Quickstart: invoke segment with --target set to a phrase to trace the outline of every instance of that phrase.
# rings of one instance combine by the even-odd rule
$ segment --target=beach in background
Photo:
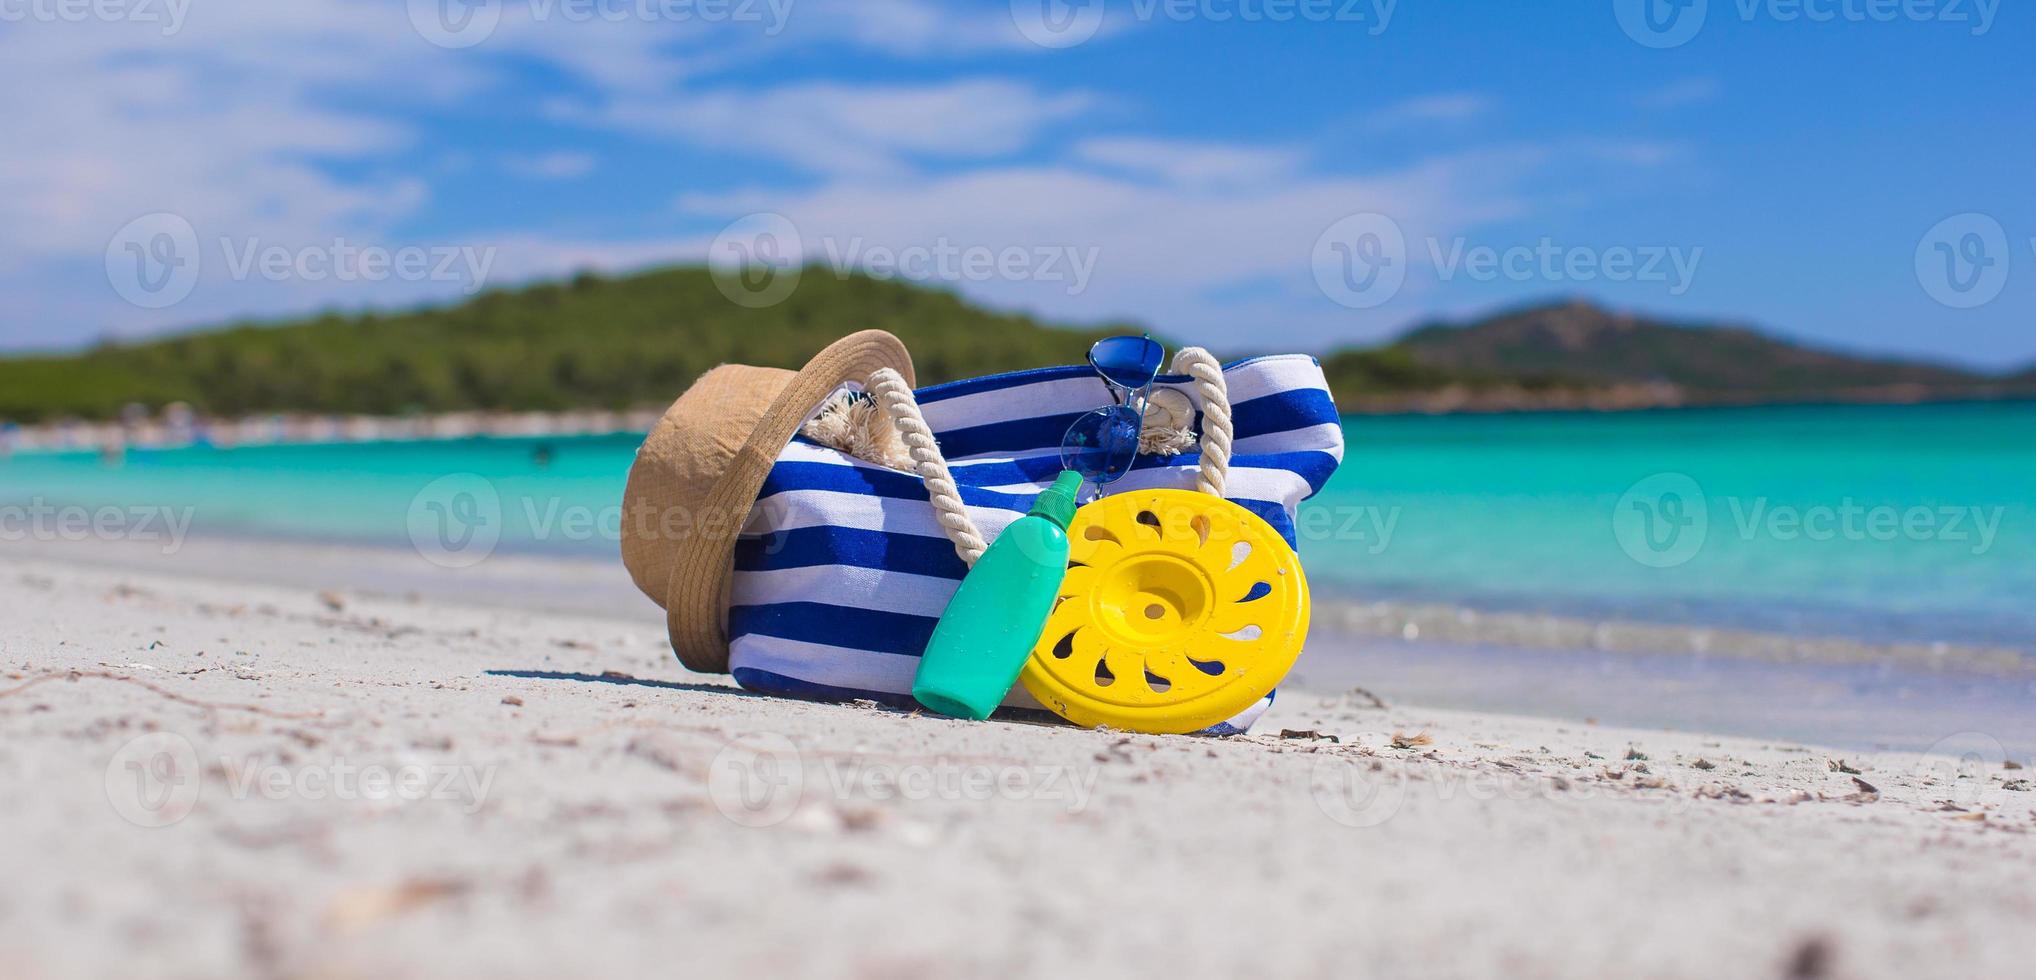
[[[2036,429],[2036,402],[1902,406],[1775,407],[1604,413],[1346,417],[1347,462],[1301,513],[1297,528],[1317,603],[1314,638],[1291,683],[1311,688],[1381,687],[1433,705],[1812,740],[1841,745],[1922,750],[1963,731],[1983,731],[2022,752],[2036,743],[2036,492],[2036,455],[2017,436]],[[25,451],[0,462],[1,547],[76,561],[469,600],[656,620],[620,569],[616,531],[622,484],[640,435],[622,433],[129,449],[124,453]]]

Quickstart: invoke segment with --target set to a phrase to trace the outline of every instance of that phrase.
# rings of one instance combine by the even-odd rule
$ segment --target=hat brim
[[[727,673],[729,656],[726,620],[735,544],[760,489],[780,453],[828,396],[847,383],[863,384],[877,368],[893,368],[910,384],[916,384],[910,354],[900,340],[884,330],[863,330],[838,340],[811,358],[777,396],[727,466],[698,512],[718,520],[717,532],[697,534],[684,547],[668,579],[665,606],[671,645],[685,667],[698,672]]]

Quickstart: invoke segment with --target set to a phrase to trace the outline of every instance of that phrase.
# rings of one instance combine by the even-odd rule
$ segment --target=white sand
[[[1255,736],[1224,741],[941,720],[863,707],[802,704],[750,696],[676,665],[652,608],[580,616],[316,590],[317,564],[257,587],[155,569],[128,571],[15,552],[0,560],[0,978],[135,976],[687,975],[990,976],[2031,976],[2036,958],[2036,801],[2031,770],[1916,756],[1842,754],[1787,744],[1441,711],[1289,691]],[[1433,745],[1392,748],[1394,732],[1429,734]],[[1340,738],[1281,737],[1283,727]]]

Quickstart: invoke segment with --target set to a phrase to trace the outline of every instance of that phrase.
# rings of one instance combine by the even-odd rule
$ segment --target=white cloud
[[[1043,51],[1025,39],[1017,29],[1007,3],[996,3],[972,10],[966,5],[918,0],[859,0],[850,3],[808,4],[808,0],[796,0],[796,15],[788,18],[787,39],[810,40],[838,39],[894,55],[920,57],[956,56],[983,50]]]
[[[294,20],[277,17],[269,4],[244,1],[194,12],[178,34],[167,39],[139,24],[32,24],[0,36],[0,95],[7,102],[8,138],[0,143],[0,252],[21,258],[96,253],[127,220],[156,211],[177,211],[197,225],[270,235],[372,226],[409,212],[424,199],[423,185],[414,179],[384,174],[339,181],[313,161],[370,159],[408,146],[413,133],[365,111],[330,109],[311,96],[343,59],[358,73],[392,72],[395,59],[381,52],[405,25],[345,26],[310,9]],[[440,77],[422,65],[415,75],[424,90]]]
[[[433,46],[410,21],[405,3],[382,0],[207,0],[174,26],[103,21],[20,23],[0,32],[0,119],[0,278],[50,294],[0,315],[4,344],[72,342],[107,330],[124,334],[241,313],[294,310],[360,289],[222,281],[213,261],[189,300],[167,311],[141,311],[115,300],[98,266],[112,236],[136,217],[166,211],[187,218],[205,243],[223,237],[292,247],[335,240],[400,246],[403,224],[426,213],[433,179],[449,179],[487,147],[440,143],[416,112],[466,112],[538,63],[558,73],[578,92],[618,118],[697,98],[698,112],[662,135],[795,160],[818,169],[893,167],[914,156],[977,158],[1026,145],[1042,127],[1087,105],[1082,96],[1038,93],[1020,83],[983,79],[865,87],[817,82],[745,89],[705,82],[711,74],[789,54],[806,45],[843,42],[895,51],[932,47],[939,37],[997,45],[997,17],[955,14],[925,3],[799,5],[810,28],[800,41],[772,42],[756,24],[564,18],[562,5],[502,4],[500,22],[479,46],[459,51]],[[589,166],[581,154],[539,151],[503,163],[529,176],[565,177]],[[419,168],[397,161],[422,147],[439,163]]]
[[[954,159],[994,157],[1028,147],[1046,126],[1079,115],[1096,101],[1083,93],[1044,94],[1027,84],[999,79],[965,79],[913,86],[846,85],[835,83],[799,83],[758,90],[723,89],[697,92],[675,99],[630,98],[598,112],[596,119],[635,132],[764,154],[822,173],[870,173],[902,170],[913,156]]]
[[[870,87],[809,83],[774,88],[685,90],[699,75],[725,66],[757,24],[564,18],[561,5],[503,4],[500,22],[478,47],[457,52],[434,47],[411,25],[404,4],[355,0],[210,0],[189,13],[169,37],[154,23],[22,23],[0,33],[0,94],[9,133],[0,143],[0,261],[96,253],[113,231],[139,214],[172,210],[200,225],[271,237],[378,233],[429,198],[424,182],[362,166],[408,148],[425,136],[398,119],[397,108],[464,105],[504,80],[506,61],[532,60],[549,65],[597,91],[609,119],[684,139],[785,157],[821,169],[892,166],[902,153],[982,157],[1022,146],[1042,127],[1086,106],[1083,96],[1040,94],[1017,82],[981,80]],[[802,6],[814,44],[831,37],[894,48],[913,34],[988,36],[995,18],[965,18],[932,4],[896,2]],[[532,162],[554,176],[584,165],[567,155]],[[324,163],[347,161],[354,176],[338,177]],[[777,52],[756,47],[745,54],[754,60]],[[667,117],[660,106],[688,106]]]
[[[1677,161],[1687,155],[1687,146],[1676,142],[1628,140],[1587,139],[1562,144],[1565,149],[1572,150],[1597,160],[1633,167],[1650,168]]]
[[[1633,99],[1634,104],[1647,109],[1670,109],[1706,103],[1714,100],[1722,94],[1723,86],[1718,79],[1711,77],[1692,77],[1679,80],[1655,89],[1637,94]]]
[[[1194,185],[1254,183],[1291,174],[1301,163],[1304,155],[1292,149],[1135,137],[1090,138],[1076,145],[1073,152],[1080,159],[1134,173],[1157,177],[1172,183]]]
[[[1369,118],[1372,125],[1384,128],[1426,123],[1459,123],[1485,115],[1495,107],[1494,100],[1479,93],[1457,92],[1426,95],[1405,100],[1388,106],[1372,114]]]
[[[500,161],[504,169],[513,175],[532,180],[567,180],[585,176],[593,172],[598,165],[598,158],[592,153],[576,151],[554,151],[536,154],[509,154]]]
[[[960,51],[1040,50],[1017,39],[1005,4],[971,12],[922,0],[801,1],[782,38],[747,24],[543,19],[532,4],[503,4],[501,22],[481,45],[453,52],[426,43],[399,4],[340,0],[208,0],[168,39],[153,25],[20,25],[0,35],[0,104],[9,132],[0,146],[0,287],[36,291],[0,321],[0,345],[83,340],[105,328],[126,334],[253,313],[299,313],[321,304],[386,305],[457,296],[458,288],[439,284],[225,280],[217,243],[403,245],[404,228],[447,224],[431,211],[434,180],[488,177],[489,164],[534,180],[589,174],[602,160],[589,150],[538,145],[519,154],[442,137],[417,114],[501,112],[502,94],[534,64],[548,70],[550,121],[786,162],[816,177],[816,185],[681,196],[683,212],[723,220],[765,208],[790,215],[813,251],[867,244],[1058,248],[1093,251],[1096,274],[1077,295],[1050,281],[962,282],[971,297],[1083,320],[1130,316],[1219,345],[1315,344],[1400,319],[1392,309],[1359,315],[1327,303],[1310,282],[1310,250],[1321,231],[1344,214],[1380,210],[1415,236],[1453,233],[1531,210],[1530,184],[1558,161],[1650,165],[1674,149],[1630,144],[1511,149],[1435,159],[1387,173],[1330,173],[1299,149],[1126,135],[1056,143],[1054,133],[1110,103],[1078,87],[944,71]],[[432,245],[494,249],[491,285],[591,268],[613,271],[705,257],[715,221],[695,220],[686,232],[613,240],[527,231],[512,206],[488,217],[500,229],[441,232]],[[141,311],[113,299],[100,260],[111,236],[131,219],[160,210],[188,217],[208,255],[196,293],[170,311]],[[761,72],[815,45],[842,44],[924,62],[905,82],[850,82]],[[1373,118],[1380,126],[1470,120],[1492,109],[1486,96],[1448,92],[1399,103]]]
[[[954,284],[974,298],[1081,322],[1132,317],[1182,337],[1229,349],[1282,344],[1308,349],[1375,336],[1407,318],[1406,305],[1361,314],[1330,303],[1313,285],[1311,255],[1316,239],[1339,217],[1365,211],[1390,215],[1412,243],[1527,214],[1533,206],[1524,188],[1539,170],[1578,155],[1535,146],[1435,158],[1399,171],[1362,176],[1295,173],[1251,185],[1197,186],[1073,165],[987,168],[935,179],[845,179],[803,194],[754,190],[718,198],[693,194],[680,201],[689,210],[731,219],[749,211],[774,210],[794,222],[809,261],[827,262],[880,247],[896,250],[945,244],[961,248],[1079,251],[1095,257],[1094,275],[1079,294],[1070,294],[1068,281],[969,281]],[[1411,281],[1408,295],[1417,295],[1426,284]],[[1232,147],[1239,158],[1250,158],[1251,148]],[[1224,148],[1202,143],[1201,150],[1214,154]]]

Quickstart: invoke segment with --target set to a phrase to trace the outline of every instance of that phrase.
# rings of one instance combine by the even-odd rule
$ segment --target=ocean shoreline
[[[1346,416],[1534,414],[1619,414],[1639,412],[1749,409],[1956,405],[2036,402],[2036,389],[2007,385],[1988,389],[1948,392],[1918,386],[1903,386],[1830,393],[1826,396],[1775,399],[1758,397],[1734,398],[1710,391],[1698,396],[1676,386],[1638,384],[1548,392],[1517,388],[1484,390],[1456,387],[1377,398],[1358,397],[1338,400],[1339,411]]]
[[[2008,645],[1943,641],[1883,641],[1866,637],[1740,628],[1664,619],[1573,615],[1423,599],[1369,599],[1316,587],[1311,625],[1322,636],[1643,657],[1693,657],[1788,665],[1889,664],[1912,670],[1957,672],[2008,678],[2036,678],[2036,651]],[[651,608],[627,576],[619,557],[527,549],[502,549],[466,567],[442,567],[403,545],[337,538],[209,531],[204,537],[185,540],[171,554],[150,543],[107,541],[0,541],[0,553],[142,570],[171,567],[227,581],[290,581],[294,571],[305,570],[307,581],[342,580],[345,586],[396,595],[432,596],[465,577],[501,592],[476,601],[570,613],[626,615]],[[367,583],[376,580],[398,584],[378,589]]]
[[[1289,682],[1288,697],[1359,686],[1396,696],[1402,688],[1433,707],[1559,718],[1597,717],[1635,726],[1663,725],[1755,737],[1789,736],[1854,748],[1921,750],[1956,732],[1977,729],[2036,754],[2036,661],[2015,650],[1898,645],[1461,609],[1442,605],[1351,602],[1333,599],[1317,602],[1308,647]],[[228,590],[286,587],[317,593],[360,595],[422,608],[441,603],[662,629],[662,614],[635,587],[618,561],[499,553],[467,568],[440,567],[409,550],[344,543],[210,538],[194,539],[172,554],[131,542],[0,543],[0,557],[14,563],[48,562],[142,579],[206,582]]]
[[[159,450],[285,446],[354,445],[387,442],[446,442],[480,438],[530,438],[646,434],[663,412],[661,408],[624,411],[586,410],[551,412],[461,412],[395,416],[278,413],[223,420],[203,419],[191,414],[122,422],[78,421],[24,425],[0,432],[0,459],[9,451],[24,453],[104,452],[134,449]]]
[[[465,411],[395,416],[282,412],[213,420],[173,407],[158,415],[141,414],[120,421],[75,419],[27,424],[0,423],[0,459],[10,452],[97,452],[132,449],[169,450],[206,446],[216,448],[450,441],[479,438],[530,438],[646,434],[665,410],[661,407],[543,411]],[[1988,394],[1920,395],[1913,393],[1782,401],[1595,398],[1587,391],[1564,397],[1526,394],[1493,398],[1476,392],[1445,390],[1379,399],[1338,398],[1338,412],[1347,419],[1386,419],[1407,417],[1628,415],[1749,410],[2010,405],[2036,402],[2036,393],[2012,389]]]

